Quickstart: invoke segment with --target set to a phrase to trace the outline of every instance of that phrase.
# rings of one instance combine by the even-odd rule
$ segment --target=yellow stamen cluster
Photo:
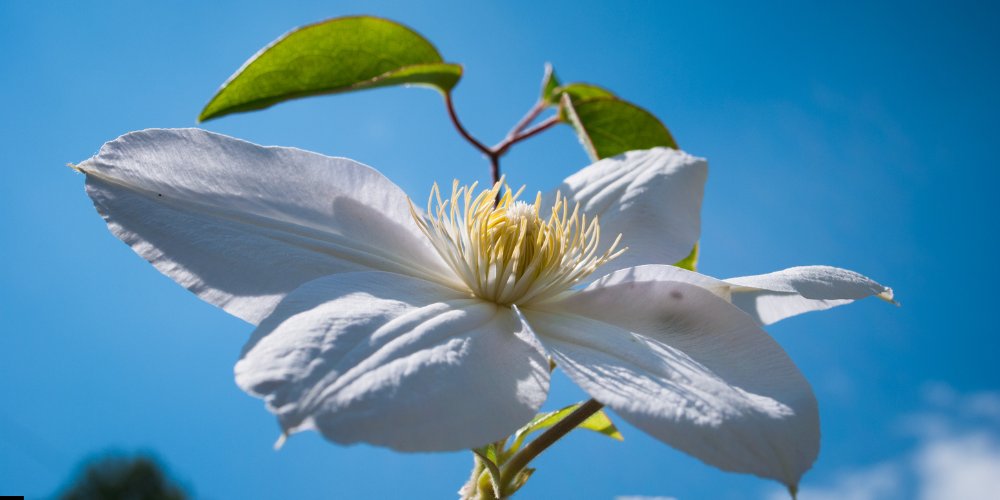
[[[621,234],[606,252],[598,253],[601,231],[597,220],[580,213],[578,204],[570,208],[568,202],[558,193],[547,221],[540,216],[541,194],[537,195],[533,204],[517,200],[524,187],[514,193],[506,189],[502,180],[489,189],[473,195],[476,185],[465,187],[454,181],[450,198],[442,199],[438,186],[434,184],[428,201],[426,218],[419,215],[411,205],[412,215],[442,257],[477,297],[503,305],[523,305],[553,297],[565,291],[605,263],[621,254],[626,249],[616,250]]]

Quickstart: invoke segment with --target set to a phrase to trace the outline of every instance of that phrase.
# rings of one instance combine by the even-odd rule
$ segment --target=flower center
[[[442,198],[437,184],[433,186],[428,202],[426,218],[419,216],[411,205],[411,212],[418,225],[447,263],[467,285],[474,295],[501,305],[523,305],[553,297],[565,291],[605,263],[620,255],[625,249],[614,251],[620,240],[620,234],[606,252],[598,253],[600,230],[598,220],[579,213],[578,203],[571,208],[558,191],[548,219],[543,219],[540,214],[541,194],[537,194],[533,205],[517,199],[524,188],[513,193],[507,188],[502,195],[503,180],[473,196],[476,184],[466,187],[454,182],[450,198]]]

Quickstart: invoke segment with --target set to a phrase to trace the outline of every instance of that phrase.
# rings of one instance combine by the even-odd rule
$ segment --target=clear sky
[[[367,446],[339,447],[310,434],[297,435],[278,453],[271,449],[279,428],[262,403],[236,388],[231,370],[252,327],[197,299],[149,266],[107,231],[83,190],[83,177],[63,165],[87,159],[106,141],[135,128],[190,126],[218,85],[259,48],[294,26],[341,15],[371,13],[409,24],[434,42],[447,60],[466,65],[454,97],[460,114],[474,135],[496,142],[535,100],[544,62],[553,63],[563,80],[599,83],[660,116],[684,149],[711,163],[703,211],[701,272],[720,277],[755,274],[797,265],[828,264],[853,269],[895,288],[901,309],[876,300],[791,319],[769,328],[814,386],[820,404],[823,432],[821,458],[803,480],[804,498],[839,498],[856,489],[883,498],[956,494],[955,484],[981,492],[1000,465],[1000,330],[996,325],[998,178],[998,11],[986,2],[830,2],[808,8],[801,3],[535,2],[165,2],[155,6],[131,2],[7,2],[0,2],[3,181],[0,185],[0,396],[0,493],[44,497],[58,491],[83,459],[112,450],[152,452],[198,498],[451,498],[468,473],[470,454],[400,454]],[[207,123],[205,128],[264,144],[294,146],[359,160],[383,171],[415,198],[423,198],[433,180],[488,180],[487,163],[451,129],[439,95],[426,89],[396,88],[305,100]],[[521,498],[604,498],[635,495],[687,498],[762,498],[778,490],[774,483],[718,471],[661,444],[617,419],[625,438],[623,444],[581,431],[545,453]],[[543,191],[588,162],[569,128],[561,127],[518,146],[502,163],[510,181]],[[585,398],[566,378],[557,378],[548,406],[556,407]]]

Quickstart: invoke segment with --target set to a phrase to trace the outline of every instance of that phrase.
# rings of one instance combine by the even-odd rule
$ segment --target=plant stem
[[[556,115],[554,115],[528,130],[513,136],[509,136],[505,140],[491,148],[500,155],[504,154],[511,146],[521,141],[529,138],[559,123],[561,119]]]
[[[539,454],[575,428],[592,415],[602,409],[604,405],[594,399],[590,399],[560,421],[544,432],[540,436],[529,443],[517,453],[502,467],[501,478],[501,494],[506,495],[505,489],[522,469]]]
[[[546,104],[543,100],[539,99],[533,106],[512,129],[507,135],[506,140],[516,136],[528,126],[544,109]]]
[[[493,185],[500,181],[501,176],[500,174],[499,155],[495,154],[490,154],[489,156],[491,177]],[[499,202],[500,195],[498,192],[497,197],[497,202]]]
[[[458,118],[450,92],[444,94],[447,111],[453,124],[462,137],[466,139],[471,145],[486,156],[490,163],[491,178],[493,183],[499,182],[501,176],[499,160],[509,149],[514,144],[531,137],[561,122],[557,115],[549,118],[529,129],[525,130],[528,126],[545,108],[545,103],[539,100],[508,134],[504,140],[490,148],[470,134]]]
[[[467,131],[461,123],[455,111],[450,92],[446,92],[444,95],[446,106],[450,118],[456,128],[461,135],[477,149],[488,156],[492,156],[494,154],[492,150],[476,139]]]

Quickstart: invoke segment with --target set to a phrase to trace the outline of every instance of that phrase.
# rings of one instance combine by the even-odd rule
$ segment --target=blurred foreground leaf
[[[69,487],[57,497],[62,500],[183,500],[187,497],[183,490],[171,482],[154,460],[142,456],[134,458],[116,457],[107,457],[90,463]]]
[[[233,113],[259,110],[290,99],[394,85],[420,85],[435,88],[442,92],[449,92],[462,76],[461,65],[445,63],[436,48],[426,39],[411,29],[389,20],[374,17],[360,16],[333,19],[296,29],[284,35],[256,54],[229,78],[202,111],[198,121],[204,121]]]

